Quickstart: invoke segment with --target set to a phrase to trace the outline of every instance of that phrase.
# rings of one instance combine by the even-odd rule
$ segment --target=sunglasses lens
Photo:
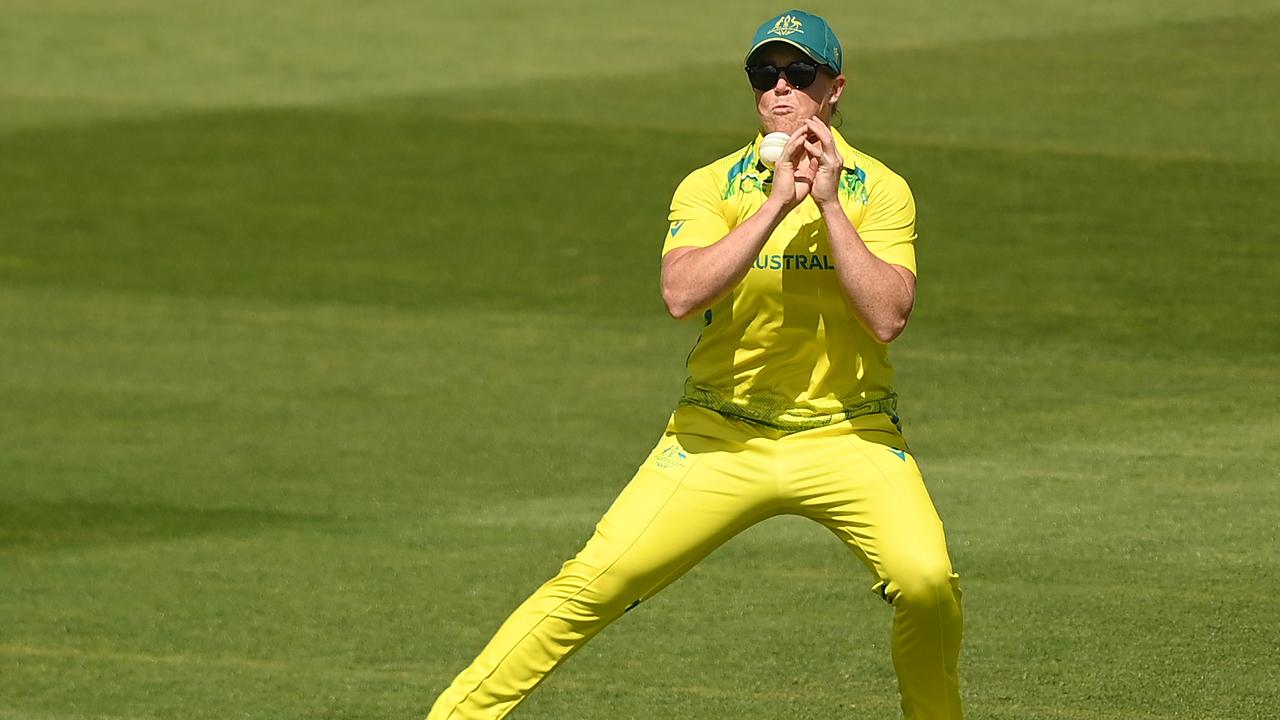
[[[751,84],[757,90],[765,91],[775,87],[780,75],[785,76],[789,84],[798,89],[804,89],[813,84],[817,76],[817,66],[811,63],[796,61],[781,69],[771,65],[747,66],[746,70]]]
[[[778,69],[771,65],[764,65],[762,66],[748,66],[746,70],[751,84],[755,89],[764,91],[773,88],[776,84],[780,73]]]
[[[801,62],[793,62],[784,69],[784,73],[791,84],[798,89],[804,89],[813,84],[816,79],[817,73],[817,67],[813,64]]]

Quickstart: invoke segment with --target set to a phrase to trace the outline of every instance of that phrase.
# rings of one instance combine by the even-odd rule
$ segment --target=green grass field
[[[755,1],[698,5],[472,2],[456,8],[394,0],[363,3],[9,0],[0,14],[0,720],[417,718],[508,612],[572,554],[657,438],[683,382],[683,360],[698,328],[666,318],[656,287],[670,191],[686,172],[741,145],[754,130],[751,97],[738,62],[756,23],[784,8]],[[1280,253],[1276,210],[1280,189],[1280,1],[997,2],[811,3],[835,25],[849,53],[844,135],[911,181],[919,206],[921,293],[910,329],[894,346],[906,429],[945,521],[966,594],[967,627],[961,674],[970,719],[1274,719],[1280,701]],[[819,526],[784,517],[751,529],[577,655],[516,713],[524,720],[895,718],[898,701],[888,655],[889,610],[872,593],[866,572]]]

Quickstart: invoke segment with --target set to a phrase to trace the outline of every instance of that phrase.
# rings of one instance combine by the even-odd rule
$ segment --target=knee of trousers
[[[876,583],[873,589],[892,605],[900,608],[919,609],[958,606],[960,601],[959,575],[953,572],[949,563],[917,563],[897,571],[889,578]]]
[[[545,584],[542,591],[559,600],[558,615],[567,620],[611,619],[620,615],[641,597],[644,591],[645,579],[625,572],[623,568],[613,567],[603,567],[578,559],[574,559],[565,564],[560,573]]]

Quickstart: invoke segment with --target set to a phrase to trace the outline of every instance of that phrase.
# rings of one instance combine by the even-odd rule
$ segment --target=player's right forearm
[[[672,317],[682,319],[703,311],[713,305],[741,281],[772,233],[788,210],[782,202],[771,199],[748,219],[712,245],[700,248],[678,248],[669,252],[664,259],[662,274],[662,290],[664,302]]]

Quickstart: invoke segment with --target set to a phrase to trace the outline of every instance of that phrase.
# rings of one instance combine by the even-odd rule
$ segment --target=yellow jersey
[[[892,368],[885,344],[878,341],[861,325],[846,299],[833,265],[826,228],[813,198],[807,198],[782,220],[739,285],[704,313],[705,326],[687,361],[689,374],[681,401],[789,432],[821,426],[880,411],[896,418]],[[715,243],[761,208],[771,187],[772,172],[759,161],[759,134],[753,143],[687,175],[673,196],[663,254],[680,247],[705,247]],[[845,165],[839,189],[839,201],[865,244],[876,257],[915,272],[915,205],[907,183],[879,161],[851,147],[837,131],[832,133]]]

